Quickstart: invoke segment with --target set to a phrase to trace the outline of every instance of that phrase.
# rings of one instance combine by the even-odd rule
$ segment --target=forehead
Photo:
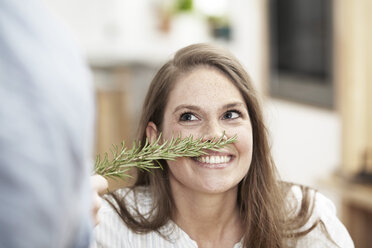
[[[201,102],[218,100],[218,101],[231,99],[231,101],[238,100],[243,101],[243,98],[239,90],[228,76],[218,69],[210,66],[199,66],[189,71],[182,73],[178,78],[168,98],[169,102],[176,102],[181,104],[181,102],[186,101]]]

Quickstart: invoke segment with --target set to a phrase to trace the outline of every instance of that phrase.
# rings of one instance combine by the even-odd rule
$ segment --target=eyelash
[[[193,121],[191,120],[183,120],[182,118],[186,115],[192,115],[196,118],[197,118],[195,114],[191,112],[185,112],[181,113],[179,120],[182,121]]]
[[[230,110],[229,110],[224,113],[224,117],[227,113],[235,113],[239,115],[237,118],[241,117],[242,117],[242,115],[241,111],[234,109]],[[232,118],[235,119],[236,119],[236,118]]]

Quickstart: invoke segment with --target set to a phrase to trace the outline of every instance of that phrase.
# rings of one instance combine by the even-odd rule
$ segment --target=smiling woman
[[[95,246],[100,247],[293,247],[353,247],[353,243],[343,225],[336,217],[333,204],[323,196],[311,189],[279,181],[270,152],[260,106],[248,75],[237,60],[227,52],[206,44],[197,44],[182,49],[159,70],[151,84],[145,101],[139,128],[139,138],[144,143],[145,139],[156,140],[162,131],[162,139],[168,139],[175,135],[201,137],[207,140],[221,137],[224,132],[227,138],[237,134],[238,141],[217,151],[206,151],[207,155],[191,158],[182,157],[174,161],[160,161],[164,169],[149,172],[140,171],[135,185],[131,188],[121,189],[106,197],[107,202],[100,211],[101,222],[95,229]]]
[[[206,156],[192,159],[188,158],[181,158],[175,161],[168,161],[169,169],[169,180],[172,191],[178,190],[182,191],[182,195],[190,194],[190,198],[195,199],[199,192],[223,192],[228,191],[237,198],[237,185],[247,173],[252,157],[252,131],[248,111],[241,94],[226,75],[216,68],[209,66],[199,66],[189,71],[180,74],[168,98],[161,127],[164,139],[169,139],[175,134],[179,134],[183,137],[191,136],[211,139],[221,137],[225,131],[227,138],[239,133],[238,142],[228,146],[218,152],[210,153]],[[150,121],[147,128],[147,136],[154,140],[158,137],[159,131],[156,124]],[[176,203],[179,194],[173,193]],[[230,192],[230,188],[236,189]],[[221,163],[223,158],[225,162]]]

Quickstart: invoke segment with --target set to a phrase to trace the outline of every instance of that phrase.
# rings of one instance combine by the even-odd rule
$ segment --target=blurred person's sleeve
[[[89,177],[91,167],[94,117],[94,107],[93,90],[89,71],[64,27],[51,18],[37,0],[0,0],[0,247],[49,247],[88,247],[91,234],[91,196]]]

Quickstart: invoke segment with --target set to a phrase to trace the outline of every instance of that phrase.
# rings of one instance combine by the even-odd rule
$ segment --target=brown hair
[[[203,65],[215,67],[227,75],[242,95],[247,106],[252,125],[253,143],[252,161],[248,172],[238,186],[238,198],[237,203],[239,207],[244,230],[243,247],[283,247],[283,242],[287,237],[293,238],[305,235],[313,229],[317,223],[304,232],[298,233],[295,230],[304,225],[311,215],[313,204],[307,189],[303,187],[303,199],[300,213],[293,218],[288,218],[289,210],[285,197],[291,185],[279,181],[274,163],[271,155],[262,113],[255,91],[252,86],[250,78],[239,62],[228,52],[207,44],[195,44],[179,50],[172,59],[162,66],[153,79],[144,102],[142,115],[139,125],[139,138],[144,145],[146,137],[146,126],[152,120],[161,131],[162,120],[168,97],[177,79],[181,74]],[[151,173],[139,171],[133,190],[138,186],[149,186],[153,199],[153,206],[151,212],[151,219],[145,217],[136,209],[136,214],[132,214],[116,193],[112,195],[117,204],[116,210],[128,227],[136,232],[143,233],[151,231],[157,231],[170,221],[174,204],[168,179],[168,169],[166,161],[160,161],[164,169],[154,169]]]

